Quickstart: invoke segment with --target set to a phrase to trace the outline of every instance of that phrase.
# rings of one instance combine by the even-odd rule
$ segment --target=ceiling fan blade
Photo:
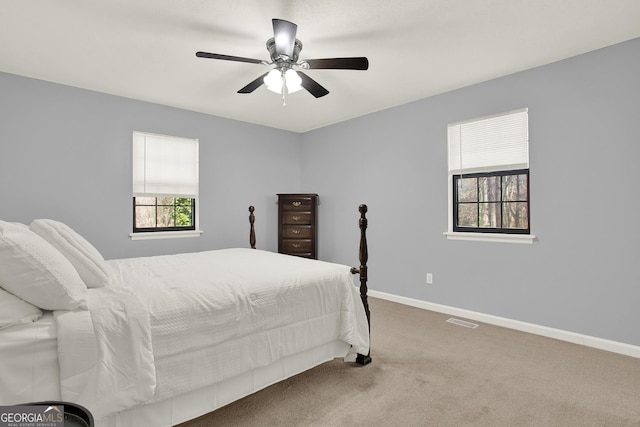
[[[256,89],[261,86],[264,82],[264,77],[269,73],[267,72],[262,75],[238,91],[238,93],[251,93]]]
[[[338,58],[316,59],[310,59],[305,61],[309,64],[309,69],[340,69],[363,70],[367,70],[369,65],[368,59],[365,57],[348,57],[346,58]]]
[[[233,56],[204,52],[199,51],[196,54],[197,57],[203,58],[218,59],[232,61],[244,62],[258,64],[262,64],[264,61],[256,59]]]
[[[301,86],[305,89],[315,97],[318,98],[326,95],[330,92],[314,80],[304,73],[300,71],[296,71],[302,80]]]
[[[279,19],[272,19],[276,51],[277,56],[284,55],[290,58],[293,57],[294,47],[295,41],[296,39],[297,25],[288,21]]]

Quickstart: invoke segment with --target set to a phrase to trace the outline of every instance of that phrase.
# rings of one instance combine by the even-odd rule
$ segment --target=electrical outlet
[[[428,284],[432,284],[433,282],[433,277],[432,273],[426,273],[426,283]]]

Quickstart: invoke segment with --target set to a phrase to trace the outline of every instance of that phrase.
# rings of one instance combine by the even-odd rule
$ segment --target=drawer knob
[[[300,234],[300,230],[296,229],[293,229],[292,232],[294,234]]]
[[[302,217],[296,215],[291,218],[295,221],[299,221],[301,218]]]
[[[292,204],[294,207],[298,207],[303,203],[300,201],[293,201]]]
[[[295,243],[291,245],[295,248],[300,248],[301,245],[297,243]]]

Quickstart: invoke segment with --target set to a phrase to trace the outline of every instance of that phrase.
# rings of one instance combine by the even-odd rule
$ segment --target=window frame
[[[454,233],[493,233],[509,235],[529,235],[531,228],[530,189],[530,181],[529,168],[523,169],[465,174],[452,174],[452,212],[453,210],[452,224]],[[475,202],[458,202],[458,180],[462,179],[492,177],[503,177],[512,175],[526,175],[527,179],[526,192],[526,200],[520,200],[516,201],[526,203],[527,221],[527,228],[485,227],[475,227],[461,226],[457,225],[459,204],[476,204],[479,209],[482,204],[496,204],[500,206],[500,217],[502,226],[503,210],[503,204],[506,202],[502,199],[503,194],[501,185],[500,197],[500,201],[490,201],[484,202],[479,200],[480,198]]]
[[[151,205],[136,205],[136,196],[134,196],[132,200],[133,206],[133,233],[146,233],[169,232],[194,231],[196,230],[196,199],[187,197],[172,197],[174,201],[173,207],[176,207],[175,199],[183,198],[191,200],[191,221],[192,225],[188,226],[158,227],[157,225],[158,221],[157,214],[157,210],[158,206],[172,206],[170,205],[158,205],[158,199],[162,197],[152,196],[144,196],[149,198],[154,197],[156,210],[156,227],[136,227],[136,206],[153,206]],[[175,222],[175,216],[174,218],[174,224]]]

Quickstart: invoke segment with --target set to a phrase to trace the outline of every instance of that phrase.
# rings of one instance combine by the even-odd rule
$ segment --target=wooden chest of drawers
[[[286,254],[310,258],[317,259],[317,210],[318,194],[278,194],[278,252]]]

